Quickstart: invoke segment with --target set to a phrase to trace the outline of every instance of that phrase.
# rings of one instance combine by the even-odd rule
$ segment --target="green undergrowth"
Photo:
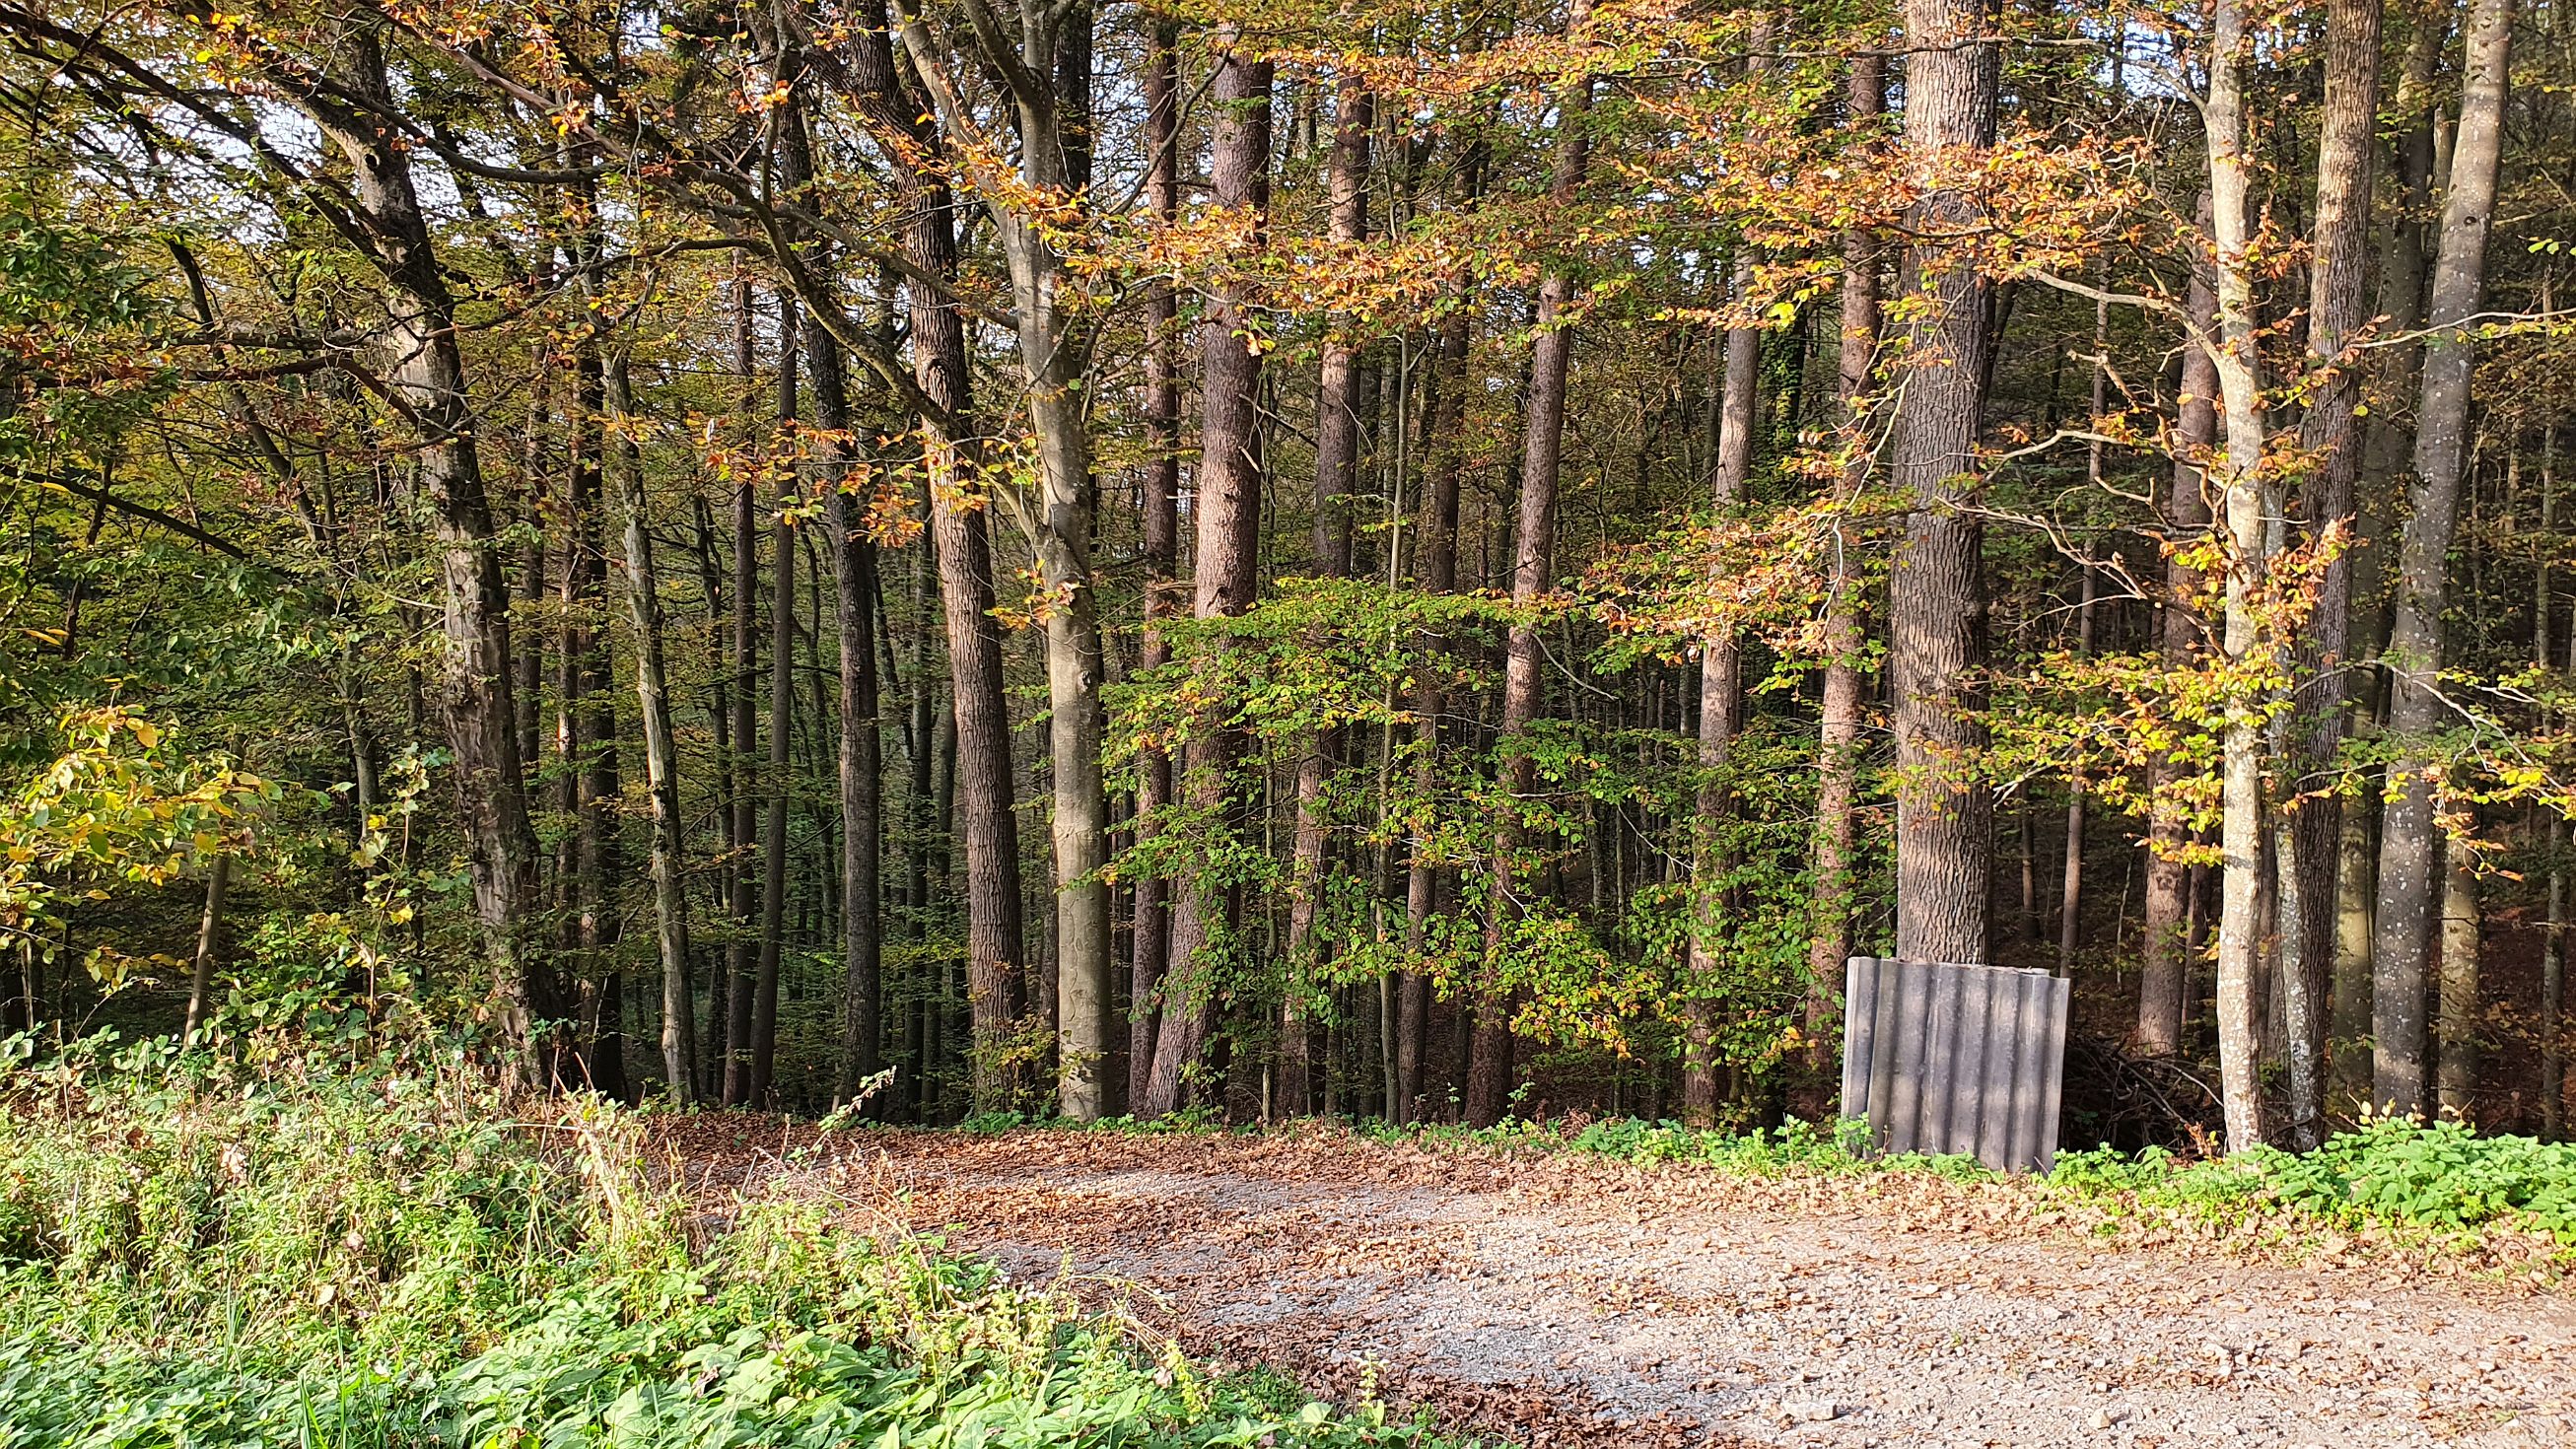
[[[204,1449],[256,1445],[554,1449],[558,1446],[956,1446],[1436,1445],[1428,1428],[1369,1403],[1333,1409],[1270,1377],[1218,1376],[1120,1318],[1089,1311],[1055,1288],[1016,1286],[932,1241],[834,1226],[812,1203],[762,1199],[685,1203],[647,1159],[641,1120],[596,1100],[512,1104],[463,1074],[244,1080],[185,1062],[148,1073],[16,1073],[0,1090],[0,1449]]]
[[[1609,1118],[1573,1123],[1510,1121],[1484,1129],[1435,1124],[1396,1128],[1372,1124],[1363,1133],[1382,1140],[1505,1151],[1524,1150],[1604,1158],[1642,1166],[1680,1165],[1748,1176],[1928,1174],[1959,1181],[1987,1180],[1998,1176],[1971,1156],[1915,1154],[1881,1155],[1868,1152],[1866,1131],[1858,1123],[1844,1122],[1822,1126],[1795,1118],[1774,1130],[1695,1129],[1671,1121]]]
[[[2335,1136],[2315,1151],[2299,1154],[2263,1146],[2222,1159],[2185,1160],[2155,1148],[2134,1157],[2103,1149],[2060,1155],[2048,1186],[2072,1197],[2115,1200],[2207,1222],[2232,1223],[2262,1217],[2302,1220],[2343,1233],[2399,1233],[2409,1240],[2472,1246],[2496,1231],[2546,1238],[2557,1262],[2576,1263],[2576,1144],[2540,1142],[2526,1136],[2478,1134],[2460,1123],[2381,1119]]]
[[[2528,1137],[2479,1134],[2454,1121],[2373,1120],[2305,1154],[2265,1147],[2224,1158],[2187,1159],[2159,1148],[2133,1155],[2106,1148],[2060,1153],[2046,1177],[2010,1179],[1965,1156],[1872,1155],[1861,1126],[1847,1122],[1828,1129],[1797,1120],[1771,1131],[1700,1130],[1667,1122],[1611,1119],[1573,1125],[1511,1121],[1490,1129],[1366,1127],[1363,1133],[1384,1140],[1577,1154],[1649,1166],[1674,1165],[1748,1176],[1926,1174],[1955,1181],[2016,1183],[2027,1188],[2037,1208],[2073,1208],[2108,1228],[2139,1221],[2192,1228],[2254,1232],[2289,1245],[2339,1249],[2353,1238],[2472,1255],[2508,1246],[2507,1258],[2576,1266],[2576,1144],[2542,1143]]]
[[[2264,1147],[2225,1158],[2188,1158],[2154,1147],[2135,1155],[2106,1148],[2061,1152],[2045,1178],[2009,1178],[1966,1156],[1872,1153],[1865,1129],[1852,1121],[1822,1126],[1795,1119],[1773,1130],[1694,1129],[1669,1121],[1611,1118],[1575,1122],[1511,1120],[1483,1129],[1444,1124],[1392,1125],[1369,1119],[1351,1129],[1364,1140],[1444,1150],[1562,1154],[1763,1178],[1929,1176],[1961,1183],[1991,1183],[2026,1190],[2034,1210],[2071,1212],[2107,1230],[2141,1224],[2207,1236],[2252,1235],[2292,1248],[2340,1250],[2353,1239],[2450,1255],[2576,1267],[2576,1144],[2476,1132],[2455,1121],[2373,1120],[2305,1154]],[[1131,1134],[1210,1133],[1230,1130],[1205,1114],[1160,1120],[1112,1119],[1069,1130]],[[1025,1126],[1068,1127],[995,1113],[966,1123],[966,1130],[995,1134]]]

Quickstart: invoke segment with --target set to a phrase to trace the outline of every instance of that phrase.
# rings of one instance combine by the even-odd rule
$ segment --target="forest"
[[[1922,1192],[2088,1192],[2384,1233],[2533,1231],[2548,1277],[2576,1242],[2564,992],[2576,826],[2576,468],[2576,40],[2561,0],[2207,0],[2172,8],[1966,0],[292,0],[0,1],[0,1098],[0,1416],[61,1414],[54,1443],[119,1443],[30,1344],[142,1314],[132,1380],[249,1304],[274,1369],[332,1321],[347,1363],[458,1364],[478,1313],[574,1296],[599,1322],[524,1330],[615,1343],[679,1302],[729,1384],[765,1322],[902,1364],[950,1414],[961,1383],[997,1384],[1027,1442],[1127,1442],[1115,1420],[1045,1420],[1049,1362],[1111,1377],[1173,1441],[1431,1442],[1456,1426],[1345,1394],[1324,1402],[1146,1361],[1079,1296],[1022,1298],[943,1248],[834,1248],[782,1219],[706,1247],[688,1145],[881,1143],[889,1165],[1014,1129],[1069,1153],[1230,1130],[1751,1171],[1864,1172],[1838,1129],[1846,959],[1998,964],[2066,978],[2072,997],[2056,1185],[1927,1183]],[[471,1373],[414,1424],[388,1370],[369,1443],[514,1443]],[[176,1244],[194,1233],[258,1265],[236,1306]],[[278,1238],[186,1221],[258,1184]],[[343,1228],[377,1288],[306,1288]],[[911,1443],[899,1414],[811,1432]],[[478,1250],[415,1218],[452,1194]],[[439,1262],[436,1314],[389,1293]]]

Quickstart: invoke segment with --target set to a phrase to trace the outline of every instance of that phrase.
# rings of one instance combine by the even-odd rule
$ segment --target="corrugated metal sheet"
[[[2046,971],[1855,957],[1848,962],[1842,1102],[1846,1117],[1865,1117],[1880,1151],[1971,1155],[2000,1171],[2048,1170],[2055,1155],[2071,983]]]

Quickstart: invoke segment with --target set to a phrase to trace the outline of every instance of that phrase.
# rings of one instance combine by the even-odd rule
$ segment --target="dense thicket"
[[[2293,9],[1662,4],[1138,6],[990,0],[447,0],[388,8],[4,2],[0,206],[0,707],[9,1024],[55,1037],[114,1020],[245,1043],[276,1022],[357,1034],[418,1020],[526,1081],[810,1109],[857,1096],[906,1121],[992,1108],[1493,1119],[1576,1108],[1730,1121],[1826,1107],[1844,954],[1995,960],[2077,977],[2076,1131],[2309,1143],[2364,1101],[2559,1132],[2575,644],[2555,490],[2576,370],[2559,291],[2576,145],[2576,41],[2556,0],[2335,0]]]

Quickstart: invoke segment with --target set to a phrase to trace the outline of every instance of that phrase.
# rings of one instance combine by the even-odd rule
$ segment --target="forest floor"
[[[1344,1400],[1363,1391],[1434,1410],[1443,1424],[1530,1445],[2187,1446],[2576,1445],[2576,1292],[2522,1280],[2443,1273],[2387,1255],[2297,1263],[2261,1246],[2087,1232],[2022,1183],[1958,1183],[1924,1174],[1759,1178],[1551,1156],[1377,1143],[1332,1130],[1256,1137],[1019,1131],[997,1136],[893,1132],[834,1135],[710,1114],[668,1128],[693,1180],[713,1196],[736,1188],[828,1194],[856,1219],[898,1222],[994,1260],[1015,1280],[1062,1285],[1226,1365],[1271,1367]]]

